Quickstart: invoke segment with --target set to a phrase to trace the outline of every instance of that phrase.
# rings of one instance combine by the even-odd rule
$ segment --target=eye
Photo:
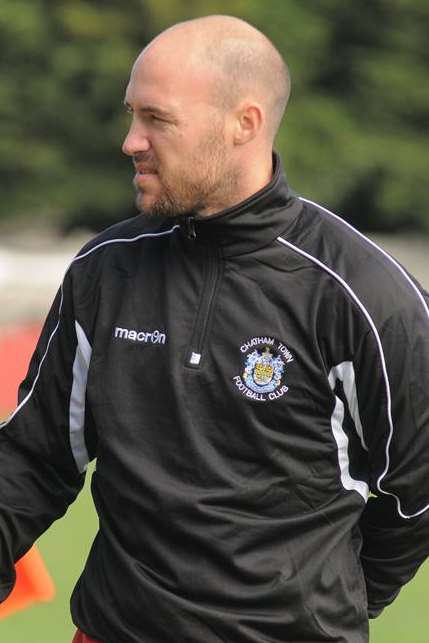
[[[154,121],[164,123],[166,122],[165,119],[162,118],[154,114],[151,114],[151,120]]]

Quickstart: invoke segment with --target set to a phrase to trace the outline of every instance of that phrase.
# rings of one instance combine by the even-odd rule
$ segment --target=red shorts
[[[101,642],[91,638],[79,630],[78,629],[73,639],[72,643],[101,643]]]

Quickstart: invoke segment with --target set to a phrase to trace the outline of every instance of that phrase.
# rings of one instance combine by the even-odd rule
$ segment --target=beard
[[[224,144],[223,125],[217,124],[211,130],[193,153],[187,162],[185,171],[164,173],[162,169],[157,166],[153,168],[156,172],[161,188],[158,198],[147,207],[143,206],[144,189],[137,188],[136,204],[140,213],[148,217],[179,218],[191,213],[203,213],[208,210],[213,211],[219,211],[225,208],[233,195],[238,181],[237,173],[228,168],[227,150]],[[144,153],[135,156],[135,161],[145,161],[147,157]]]
[[[158,172],[159,179],[162,183],[163,189],[159,197],[148,207],[143,206],[143,200],[144,190],[137,188],[136,205],[139,213],[147,217],[154,218],[158,217],[165,218],[169,218],[184,215],[187,210],[184,206],[183,202],[167,187]]]

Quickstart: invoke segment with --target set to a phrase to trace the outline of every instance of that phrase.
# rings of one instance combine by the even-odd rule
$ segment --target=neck
[[[201,216],[208,216],[217,213],[235,206],[244,201],[265,187],[272,180],[273,172],[272,151],[266,156],[258,162],[252,157],[251,162],[247,161],[239,166],[236,171],[232,169],[228,172],[222,184],[222,196],[213,195],[212,201],[197,213]]]
[[[243,179],[240,202],[243,201],[262,189],[271,181],[273,174],[273,163],[272,150],[258,161],[253,156],[251,159],[245,166],[245,172],[243,175]]]

